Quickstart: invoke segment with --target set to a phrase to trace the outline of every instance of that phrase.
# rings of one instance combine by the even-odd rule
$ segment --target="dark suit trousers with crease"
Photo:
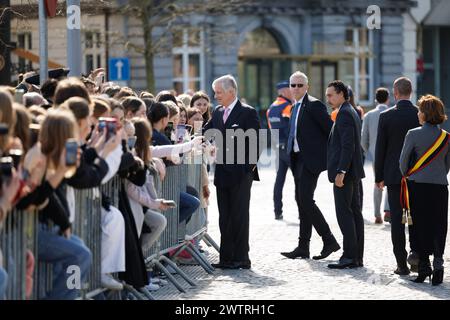
[[[390,208],[391,218],[391,236],[393,247],[393,251],[398,265],[402,266],[406,266],[407,256],[406,245],[405,226],[402,222],[402,210],[400,200],[400,184],[393,185],[387,185],[388,195],[388,199]],[[417,243],[414,230],[414,225],[410,225],[412,226],[408,226],[410,249],[413,251],[417,252]]]
[[[220,262],[238,262],[245,263],[250,262],[249,255],[249,209],[252,181],[253,183],[253,173],[249,171],[239,183],[233,186],[225,188],[221,187],[217,187],[217,197],[219,213],[219,226],[221,234],[220,253]]]
[[[291,155],[291,163],[295,181],[295,196],[299,212],[300,224],[300,232],[299,239],[309,241],[311,237],[313,225],[320,237],[328,237],[331,233],[330,229],[322,213],[314,201],[314,193],[317,186],[317,182],[320,174],[313,173],[307,169],[300,155],[293,153]]]
[[[334,194],[337,220],[343,236],[343,257],[351,259],[363,259],[364,245],[364,223],[360,203],[359,186],[360,180],[346,179],[344,181],[344,186],[340,188],[333,184],[333,190]]]

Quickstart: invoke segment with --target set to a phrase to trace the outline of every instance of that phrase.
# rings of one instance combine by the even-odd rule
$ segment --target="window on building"
[[[20,48],[30,51],[32,50],[32,36],[31,32],[26,32],[28,33],[21,33],[17,35],[17,47]],[[33,69],[32,62],[33,61],[29,60],[23,58],[19,58],[18,63],[18,71],[19,73],[23,73],[29,71]]]
[[[87,75],[93,70],[102,67],[103,63],[103,57],[102,34],[97,31],[86,31],[84,34],[84,66],[85,74]]]
[[[203,30],[190,28],[191,29],[182,29],[178,30],[173,33],[173,47],[172,51],[173,55],[173,85],[177,93],[182,93],[190,89],[196,91],[205,88],[204,77],[204,61],[203,38]]]
[[[374,88],[373,79],[373,58],[372,54],[373,42],[373,34],[368,28],[350,28],[346,30],[346,44],[345,49],[346,53],[350,53],[354,55],[352,60],[341,60],[339,63],[339,77],[345,82],[350,84],[356,98],[356,102],[362,105],[369,105],[373,103],[373,92]]]

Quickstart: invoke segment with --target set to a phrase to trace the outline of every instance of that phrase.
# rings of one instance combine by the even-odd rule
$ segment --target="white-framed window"
[[[97,31],[84,31],[84,70],[86,75],[89,75],[90,72],[95,69],[100,68],[104,65],[103,62],[103,53],[102,36],[101,32]]]
[[[173,45],[172,49],[173,59],[173,87],[179,94],[183,93],[190,89],[196,91],[205,88],[205,79],[204,72],[205,68],[204,53],[204,34],[202,30],[198,28],[185,28],[173,32]]]
[[[30,51],[32,50],[32,33],[30,32],[24,32],[22,33],[18,33],[17,36],[17,47],[25,50]],[[33,70],[33,68],[32,61],[19,57],[18,60],[18,72],[21,73],[25,73],[25,72]]]
[[[373,45],[373,32],[366,28],[363,27],[359,28],[349,28],[346,32],[346,45],[345,49],[347,53],[353,53],[353,62],[347,61],[340,64],[340,74],[343,81],[351,85],[355,98],[355,102],[364,105],[370,105],[373,103],[374,95],[374,64],[372,51]]]

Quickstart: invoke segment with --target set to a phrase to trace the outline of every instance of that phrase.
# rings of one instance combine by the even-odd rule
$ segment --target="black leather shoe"
[[[395,274],[400,275],[409,275],[410,273],[410,271],[408,267],[404,266],[405,267],[400,267],[398,266],[396,270],[394,272]]]
[[[329,263],[328,268],[333,269],[340,269],[353,268],[357,268],[358,266],[358,262],[356,261],[357,260],[344,258],[345,259],[340,259],[338,263],[330,264]]]
[[[425,273],[420,273],[419,271],[418,277],[416,279],[412,279],[411,281],[417,283],[423,283],[428,276],[430,282],[432,281],[431,276],[432,276],[432,272],[430,271]]]
[[[341,247],[340,246],[337,242],[331,242],[333,243],[326,244],[325,243],[320,255],[316,256],[312,256],[314,260],[318,260],[323,259],[327,257],[334,252],[338,251]]]
[[[293,259],[300,257],[300,258],[309,259],[310,257],[310,255],[309,250],[307,250],[303,248],[298,247],[293,250],[294,251],[288,252],[281,252],[282,255],[288,258]]]
[[[443,278],[444,270],[442,269],[438,270],[433,270],[432,275],[432,285],[435,286],[436,286],[442,283],[443,282]]]
[[[211,266],[215,268],[224,269],[233,269],[233,264],[228,262],[221,262],[217,263],[212,263]]]
[[[277,214],[279,215],[275,215],[275,220],[282,220],[283,219],[283,215],[281,214]]]

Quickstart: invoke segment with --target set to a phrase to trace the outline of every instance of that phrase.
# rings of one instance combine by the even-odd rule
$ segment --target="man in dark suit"
[[[215,93],[215,97],[220,104],[214,111],[211,119],[204,127],[205,138],[215,137],[216,146],[218,147],[216,161],[214,181],[216,188],[219,213],[219,226],[221,234],[220,262],[212,266],[227,269],[248,269],[252,266],[249,257],[249,215],[250,193],[253,179],[259,181],[258,173],[256,165],[260,154],[259,141],[259,133],[260,125],[257,112],[253,107],[243,104],[237,99],[237,85],[235,79],[230,75],[226,75],[215,80],[212,85]]]
[[[335,201],[336,214],[339,226],[343,235],[343,254],[337,263],[327,265],[329,268],[340,269],[362,267],[363,263],[364,239],[364,223],[360,205],[359,186],[361,180],[364,176],[362,151],[360,146],[361,128],[361,122],[357,112],[348,102],[349,96],[347,86],[341,81],[337,80],[329,83],[326,93],[328,103],[335,109],[339,110],[328,141],[327,168],[329,181],[334,184],[333,189]]]
[[[332,122],[325,106],[322,102],[313,97],[308,95],[308,79],[306,75],[298,71],[291,75],[290,82],[291,92],[296,101],[290,120],[288,141],[286,149],[291,158],[291,165],[295,181],[295,196],[298,208],[300,221],[300,232],[298,246],[291,252],[282,252],[281,254],[292,259],[299,257],[304,258],[309,258],[309,246],[313,226],[322,238],[324,244],[320,255],[312,257],[317,260],[325,258],[340,248],[320,210],[313,200],[319,174],[326,169],[327,140],[332,126]]]
[[[407,260],[410,263],[413,270],[418,265],[417,248],[413,226],[408,226],[410,247],[412,252],[407,259],[407,252],[405,248],[406,243],[405,236],[405,227],[402,223],[402,211],[400,201],[400,186],[402,176],[399,167],[399,160],[405,137],[408,131],[419,126],[418,114],[418,108],[410,100],[412,92],[412,85],[410,80],[404,76],[394,81],[394,96],[397,101],[396,105],[380,114],[375,152],[375,180],[378,187],[382,189],[387,185],[388,195],[388,199],[391,212],[391,236],[393,245],[393,249],[397,264],[397,269],[393,272],[400,275],[408,275],[410,271],[407,265]]]

